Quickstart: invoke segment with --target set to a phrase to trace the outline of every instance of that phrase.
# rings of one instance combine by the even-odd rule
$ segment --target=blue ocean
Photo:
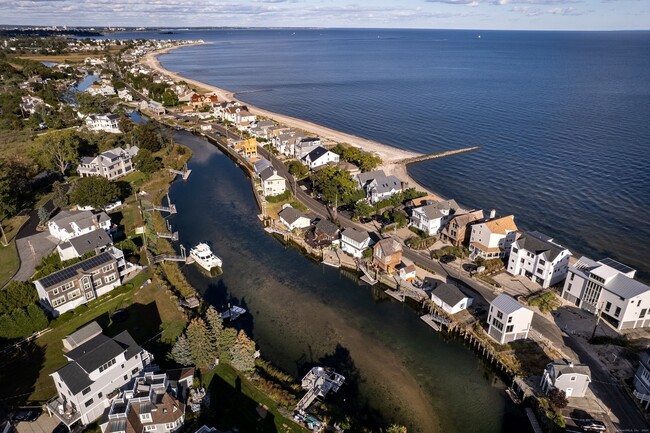
[[[416,30],[280,29],[254,30],[179,31],[172,37],[210,41],[214,44],[180,49],[159,57],[164,67],[192,78],[240,93],[241,100],[270,110],[305,119],[400,148],[425,153],[481,145],[478,151],[410,166],[408,171],[419,183],[470,208],[496,209],[499,215],[514,213],[520,229],[542,231],[579,255],[585,254],[595,259],[609,256],[639,269],[641,278],[650,279],[650,152],[650,32],[551,32]],[[166,37],[144,33],[140,37]]]

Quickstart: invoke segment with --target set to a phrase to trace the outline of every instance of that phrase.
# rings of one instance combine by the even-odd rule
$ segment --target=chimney
[[[99,223],[97,215],[93,214],[92,217],[92,221],[95,228],[99,228]]]
[[[490,212],[489,217],[490,219],[494,219],[496,216],[496,210],[494,209],[493,208]]]

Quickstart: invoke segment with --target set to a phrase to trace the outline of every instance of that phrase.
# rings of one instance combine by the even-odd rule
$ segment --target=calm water
[[[257,91],[240,95],[243,100],[267,109],[302,118],[402,148],[426,153],[477,145],[483,146],[480,151],[412,166],[409,171],[421,184],[470,207],[498,210],[500,214],[514,213],[521,228],[541,230],[578,253],[598,258],[610,255],[643,271],[643,278],[650,278],[650,223],[650,153],[650,32],[489,32],[461,31],[403,30],[255,30],[241,31],[180,32],[173,37],[212,41],[216,44],[181,49],[160,57],[164,67],[233,91]],[[163,37],[156,34],[135,34],[139,37]]]
[[[420,321],[415,312],[402,304],[384,299],[369,287],[359,285],[337,270],[312,262],[295,250],[287,249],[264,232],[255,215],[258,211],[248,179],[231,161],[203,139],[184,133],[178,135],[178,140],[192,148],[194,155],[189,164],[192,174],[187,182],[176,181],[169,193],[179,212],[171,219],[175,230],[179,231],[182,244],[190,246],[206,239],[224,262],[222,277],[208,278],[195,265],[185,266],[185,272],[192,284],[204,293],[210,303],[224,308],[230,300],[245,306],[252,312],[239,323],[254,336],[264,357],[298,377],[313,363],[323,362],[343,372],[349,379],[342,397],[355,404],[354,410],[388,421],[396,421],[409,425],[409,432],[479,433],[518,432],[527,433],[529,426],[524,415],[505,398],[503,383],[491,373],[489,368],[458,341],[447,341]]]

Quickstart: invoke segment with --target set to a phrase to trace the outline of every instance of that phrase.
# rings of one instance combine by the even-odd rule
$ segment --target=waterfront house
[[[34,282],[42,306],[54,317],[104,295],[120,285],[123,276],[142,268],[125,261],[123,251],[110,246],[105,252],[72,265],[50,274]]]
[[[243,140],[237,143],[235,143],[234,148],[247,159],[257,156],[257,141],[254,137],[249,139]]]
[[[280,221],[284,226],[290,230],[299,229],[305,229],[311,225],[311,220],[304,215],[299,211],[288,205],[283,209],[278,214]]]
[[[483,219],[484,215],[482,210],[476,210],[465,213],[457,213],[452,216],[440,233],[440,238],[449,242],[454,246],[467,245],[470,238],[472,224]]]
[[[409,225],[418,229],[430,236],[437,234],[447,223],[459,208],[454,199],[448,200],[438,201],[419,207],[413,209]]]
[[[109,96],[115,95],[115,90],[113,86],[107,81],[97,82],[94,83],[86,89],[86,92],[92,95]]]
[[[248,124],[256,120],[256,116],[249,112],[246,106],[240,105],[232,105],[227,108],[223,111],[223,115],[225,119],[231,122],[236,125],[239,125],[244,123]]]
[[[300,160],[311,169],[314,169],[332,163],[337,164],[340,158],[338,154],[330,151],[321,146],[318,146]]]
[[[634,279],[636,271],[628,266],[609,258],[596,261],[582,256],[575,265],[569,268],[562,293],[562,297],[576,306],[592,313],[597,314],[610,323],[618,330],[650,326],[650,287]]]
[[[43,101],[45,100],[38,97],[30,95],[22,96],[21,99],[20,108],[24,115],[29,114],[41,113],[45,113],[51,106]]]
[[[634,377],[633,382],[634,387],[633,394],[647,410],[650,408],[650,350],[646,349],[640,359],[639,365]]]
[[[127,149],[116,148],[103,152],[95,157],[82,157],[78,166],[77,171],[81,177],[96,176],[101,176],[113,180],[127,175],[135,170],[133,160],[139,151],[138,146],[132,146]]]
[[[471,231],[469,247],[471,261],[480,258],[487,260],[505,257],[510,251],[511,246],[517,237],[517,227],[514,221],[514,216],[512,215],[496,218],[494,216],[494,211],[492,211],[489,220],[484,222],[479,222],[471,226]]]
[[[111,238],[104,229],[96,229],[82,235],[72,238],[65,242],[60,243],[56,248],[59,256],[62,261],[64,261],[80,257],[93,251],[98,253],[104,250],[113,243]]]
[[[370,182],[377,178],[382,177],[386,177],[384,170],[373,170],[375,171],[370,171],[357,174],[353,178],[358,184],[360,189],[367,191],[367,187]]]
[[[392,238],[388,238],[378,241],[373,247],[373,263],[385,272],[390,273],[401,263],[402,255],[402,246],[399,242]]]
[[[48,227],[50,234],[58,240],[64,242],[69,240],[75,237],[83,235],[97,229],[102,229],[108,233],[113,229],[110,218],[105,212],[100,212],[96,214],[90,211],[71,211],[63,210],[48,222]]]
[[[393,175],[382,177],[378,177],[369,182],[366,188],[366,195],[370,203],[374,205],[383,200],[388,199],[394,195],[403,191],[403,185],[402,181]]]
[[[548,363],[541,378],[540,385],[543,391],[548,394],[554,388],[565,392],[566,397],[584,397],[591,381],[591,373],[589,367],[584,364],[574,364],[573,362],[565,360],[559,360]]]
[[[272,168],[273,167],[272,163],[268,160],[264,158],[262,158],[258,160],[253,164],[255,172],[259,177],[263,171],[268,168]]]
[[[286,180],[281,176],[277,174],[277,170],[271,167],[269,167],[262,171],[260,175],[263,193],[266,196],[276,196],[282,194],[286,191]]]
[[[289,157],[293,157],[295,150],[295,145],[299,140],[303,138],[302,134],[301,134],[294,130],[276,130],[277,134],[273,134],[271,139],[271,143],[278,152],[283,154]]]
[[[211,94],[213,95],[201,95],[194,93],[190,97],[189,105],[196,111],[207,108],[212,109],[214,105],[218,103],[218,99],[217,95]]]
[[[448,314],[454,314],[464,310],[472,304],[473,299],[467,296],[457,287],[451,284],[443,283],[434,288],[431,293],[431,298],[432,302],[443,309]]]
[[[69,362],[63,367],[51,374],[58,395],[47,403],[47,411],[58,418],[69,427],[79,421],[85,426],[101,417],[121,388],[141,373],[152,360],[152,356],[138,345],[126,330],[112,338],[102,334],[102,328],[94,321],[63,339],[64,347],[68,350],[63,354]]]
[[[344,160],[339,162],[337,166],[339,169],[347,171],[353,177],[361,173],[361,172],[360,168],[355,165],[354,164]]]
[[[301,136],[297,137],[294,146],[294,157],[299,160],[303,159],[306,156],[318,147],[322,147],[320,138],[316,137],[305,137]]]
[[[133,97],[129,90],[125,88],[123,89],[119,89],[117,93],[119,98],[124,101],[129,102],[133,100]]]
[[[507,272],[512,275],[522,275],[538,284],[543,288],[547,288],[561,282],[566,278],[569,260],[571,254],[569,250],[554,242],[553,239],[541,233],[533,231],[525,233],[512,243],[507,266]]]
[[[406,265],[402,262],[399,266],[399,276],[402,280],[411,282],[411,281],[415,280],[416,276],[417,270],[414,264]]]
[[[317,221],[312,228],[307,234],[306,239],[307,242],[314,247],[321,247],[328,246],[338,241],[339,237],[339,228],[333,223],[324,218]]]
[[[528,338],[534,313],[525,307],[509,295],[501,294],[491,302],[488,317],[488,335],[500,344],[508,343],[517,340]]]
[[[112,133],[121,133],[119,126],[119,115],[113,114],[101,114],[97,115],[90,115],[85,118],[85,123],[88,130],[96,132],[100,131]]]
[[[368,249],[371,243],[371,239],[369,233],[365,231],[358,230],[354,228],[345,228],[341,234],[341,250],[356,258],[362,258],[364,250]]]
[[[108,412],[100,424],[102,433],[137,432],[171,433],[179,430],[184,426],[186,404],[184,403],[193,379],[193,369],[184,369],[192,372],[191,376],[181,382],[176,386],[172,386],[168,373],[162,373],[146,372],[127,385],[123,391],[112,401]]]
[[[145,110],[149,111],[155,115],[160,116],[166,114],[166,109],[161,103],[151,100],[144,100],[139,103],[139,110]],[[142,93],[144,94],[144,90]]]

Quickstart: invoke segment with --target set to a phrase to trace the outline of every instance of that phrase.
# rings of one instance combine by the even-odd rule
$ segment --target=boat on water
[[[227,320],[232,321],[236,319],[243,314],[244,314],[248,311],[247,310],[241,307],[237,306],[232,306],[227,310],[221,313],[221,316],[223,320]]]
[[[521,399],[518,397],[516,392],[511,388],[507,388],[505,391],[506,393],[514,403],[518,405],[522,403]]]
[[[214,255],[209,246],[205,243],[200,243],[192,248],[189,254],[192,259],[203,268],[209,272],[216,267],[221,268],[222,264],[222,260],[218,256]]]

